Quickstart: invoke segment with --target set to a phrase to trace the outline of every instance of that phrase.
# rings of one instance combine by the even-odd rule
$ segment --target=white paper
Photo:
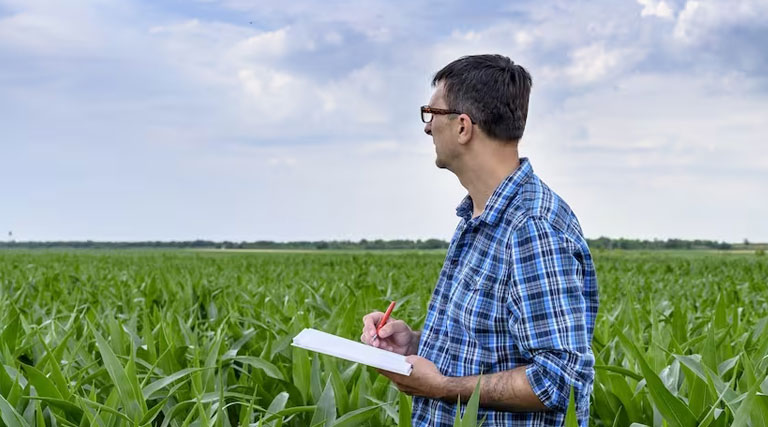
[[[370,366],[404,375],[410,375],[413,366],[405,360],[405,356],[392,352],[384,350],[314,329],[307,328],[294,337],[292,345],[298,347]]]

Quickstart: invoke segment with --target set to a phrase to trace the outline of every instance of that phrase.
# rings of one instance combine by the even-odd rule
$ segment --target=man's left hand
[[[407,394],[437,399],[441,398],[448,393],[445,389],[447,377],[443,376],[437,368],[435,364],[427,359],[416,355],[406,356],[406,361],[412,364],[413,368],[410,376],[406,376],[383,370],[377,371],[391,380],[397,387],[401,391]]]

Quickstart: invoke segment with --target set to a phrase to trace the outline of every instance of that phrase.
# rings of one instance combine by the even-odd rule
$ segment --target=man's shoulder
[[[531,221],[544,223],[559,232],[567,234],[576,233],[581,236],[581,229],[575,214],[565,200],[561,197],[537,176],[533,174],[522,186],[519,192],[505,213],[504,219],[511,233],[515,233]]]

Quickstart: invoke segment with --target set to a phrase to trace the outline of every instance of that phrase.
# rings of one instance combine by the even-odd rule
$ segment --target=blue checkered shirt
[[[525,373],[534,392],[551,411],[535,412],[509,412],[480,408],[478,420],[485,418],[484,426],[562,426],[569,399],[570,386],[574,387],[579,425],[588,426],[590,396],[594,377],[594,359],[591,343],[598,306],[597,283],[592,259],[576,217],[567,204],[535,175],[528,159],[522,158],[519,168],[502,182],[493,193],[480,216],[472,219],[473,203],[468,195],[456,209],[461,220],[451,241],[445,261],[430,302],[417,354],[432,361],[443,375],[456,377],[489,374],[527,365]],[[414,396],[412,418],[413,426],[446,427],[453,425],[457,404]]]

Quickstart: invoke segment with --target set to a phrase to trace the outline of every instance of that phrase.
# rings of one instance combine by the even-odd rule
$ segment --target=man
[[[421,111],[426,131],[435,144],[437,166],[452,171],[469,193],[457,208],[460,222],[450,244],[446,259],[430,302],[423,331],[413,331],[403,321],[390,318],[375,340],[371,339],[383,314],[376,312],[365,315],[362,342],[405,355],[414,368],[410,377],[382,371],[403,392],[413,395],[413,426],[453,426],[457,397],[467,401],[482,373],[479,419],[486,418],[484,426],[562,426],[573,386],[580,426],[588,425],[589,402],[594,376],[594,357],[590,347],[598,305],[597,284],[591,256],[578,222],[568,205],[536,176],[528,159],[518,157],[518,144],[524,132],[532,79],[526,70],[502,55],[479,55],[460,58],[438,71],[433,80],[434,94]]]

